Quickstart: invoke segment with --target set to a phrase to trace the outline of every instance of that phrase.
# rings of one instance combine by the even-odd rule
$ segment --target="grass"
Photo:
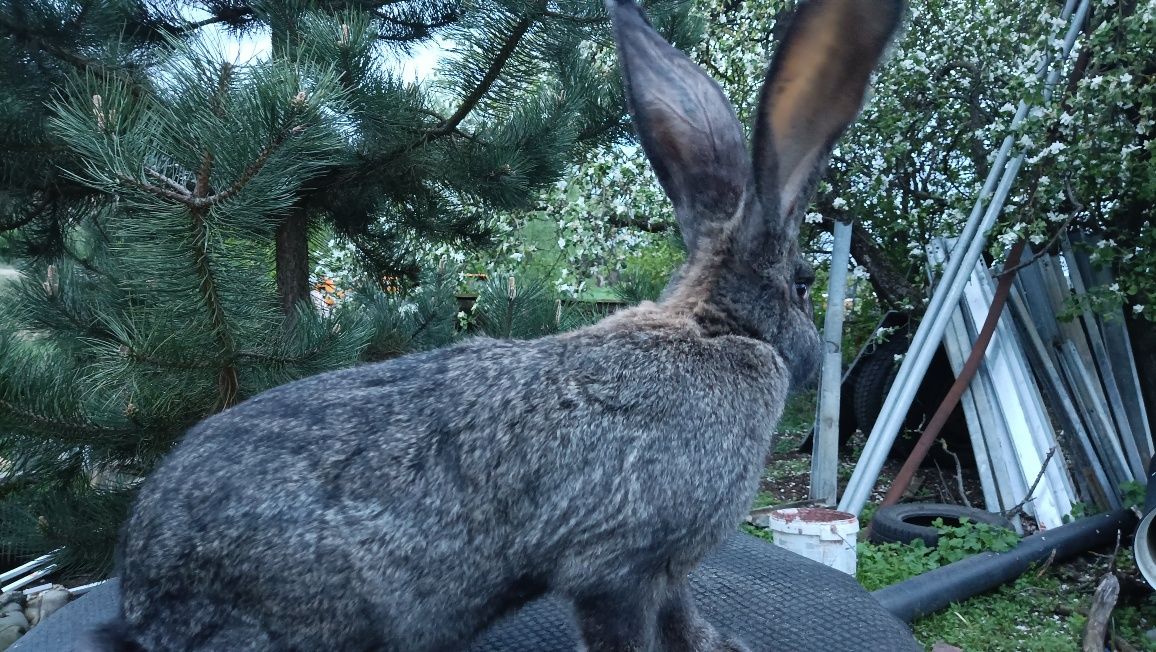
[[[918,620],[911,625],[916,639],[929,650],[939,641],[970,652],[1079,652],[1088,609],[1095,587],[1110,567],[1107,555],[1087,555],[1072,562],[1030,571],[1011,583]],[[956,560],[981,538],[976,534],[961,531],[940,535],[946,543],[943,549],[926,547],[922,544],[859,544],[857,578],[869,591],[881,588]],[[1111,621],[1115,636],[1136,650],[1156,651],[1156,641],[1146,635],[1156,624],[1156,602],[1150,595],[1124,590]],[[1130,551],[1121,550],[1117,556],[1118,572],[1135,590],[1137,574]],[[743,531],[768,540],[772,540],[771,531],[744,524]],[[995,549],[1000,549],[1012,543],[996,535]],[[1112,650],[1128,650],[1122,646]]]
[[[1087,565],[1087,576],[1074,577],[1071,568],[1048,569],[1041,574],[1029,572],[1013,582],[987,594],[976,597],[916,621],[912,626],[916,637],[926,646],[942,641],[963,649],[996,652],[1059,652],[1080,650],[1086,615],[1096,584],[1108,568],[1105,560]],[[1145,634],[1156,624],[1156,607],[1148,597],[1138,600],[1133,596],[1122,599],[1113,612],[1112,623],[1116,637],[1137,650],[1156,650],[1156,642]]]
[[[1030,571],[1011,583],[916,621],[912,626],[916,638],[930,649],[936,642],[945,642],[967,651],[1002,652],[1059,652],[1079,650],[1087,613],[1096,585],[1109,570],[1110,556],[1086,555],[1071,562]],[[859,544],[857,580],[871,591],[895,583],[982,550],[1007,550],[1015,541],[985,525],[941,529],[941,545],[930,550],[921,544]],[[1145,634],[1156,625],[1156,604],[1145,590],[1139,592],[1123,591],[1112,620],[1116,636],[1135,649],[1156,651],[1156,642]],[[1117,571],[1124,584],[1134,589],[1141,586],[1130,551],[1122,549],[1117,556]]]
[[[1089,606],[1096,586],[1109,570],[1112,550],[1088,553],[1066,562],[1031,570],[1013,582],[920,619],[911,625],[916,639],[929,650],[940,641],[970,652],[1079,652]],[[974,526],[941,533],[941,546],[931,550],[920,544],[858,544],[858,580],[869,590],[879,589],[985,549],[1004,550],[1015,541]],[[752,507],[760,507],[805,499],[809,480],[810,456],[797,450],[810,431],[814,415],[814,392],[794,396],[784,410],[775,455],[765,471],[763,486]],[[1109,648],[1121,652],[1136,650],[1156,652],[1156,597],[1144,583],[1125,544],[1116,554],[1117,575],[1121,580],[1121,596],[1112,614],[1111,629],[1122,644]],[[742,530],[771,541],[771,532],[745,523]],[[861,525],[866,525],[877,506],[869,503],[860,516]],[[842,462],[840,473],[849,473],[854,463]]]
[[[776,452],[786,452],[779,450],[784,441],[789,442],[794,442],[795,446],[811,432],[815,419],[817,403],[817,393],[814,389],[798,392],[789,397],[777,427],[779,444],[776,448]]]

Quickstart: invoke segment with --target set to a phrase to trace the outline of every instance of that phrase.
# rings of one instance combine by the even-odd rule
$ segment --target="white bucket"
[[[850,513],[821,508],[788,508],[772,511],[769,516],[769,527],[772,532],[774,543],[791,551],[851,575],[856,572],[856,541],[859,525],[857,517]]]

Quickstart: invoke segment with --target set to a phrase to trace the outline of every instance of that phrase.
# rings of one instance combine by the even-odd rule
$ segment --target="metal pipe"
[[[828,296],[823,335],[824,341],[824,358],[822,366],[817,431],[812,447],[810,498],[826,505],[835,504],[838,495],[837,486],[840,402],[842,371],[842,335],[844,316],[843,306],[849,258],[852,224],[837,219],[834,226],[834,241],[828,287]]]
[[[904,357],[892,389],[887,397],[837,509],[857,514],[862,510],[911,404],[919,384],[943,335],[951,315],[944,307],[958,302],[969,275],[959,273],[960,269],[970,269],[980,257],[986,241],[985,235],[994,225],[1025,155],[1021,153],[1006,163],[1014,138],[1009,134],[1004,140],[958,242],[949,259],[941,281],[913,338],[908,355]],[[1088,12],[1089,0],[1081,0],[1068,31],[1060,60],[1066,60],[1070,54]],[[1041,77],[1046,74],[1044,101],[1048,100],[1060,73],[1060,66],[1051,67],[1046,60],[1038,73]],[[1014,132],[1027,114],[1028,105],[1021,101],[1010,128]],[[998,177],[1000,181],[990,205],[984,211],[984,201]],[[1064,13],[1069,15],[1074,0],[1068,0]]]
[[[959,252],[959,247],[966,242],[962,237],[948,262],[949,268],[939,286],[903,361],[892,389],[888,395],[838,507],[839,510],[857,514],[862,510],[911,404],[920,382],[928,367],[950,319],[952,313],[944,306],[957,303],[969,278],[969,274],[957,274],[949,280],[947,276],[967,261],[969,270],[977,262],[985,244],[985,237],[975,237],[971,239],[965,251]],[[996,219],[1008,194],[1024,155],[1020,154],[1008,163],[994,197],[982,221],[983,232],[989,231]],[[981,208],[982,201],[975,206]]]
[[[1011,289],[1016,269],[1027,241],[1021,239],[1011,250],[1004,264],[1005,271],[1001,276],[988,314],[970,353],[956,379],[918,440],[909,456],[896,476],[883,500],[882,505],[896,504],[909,485],[916,471],[923,462],[936,438],[959,402],[964,391],[979,368],[993,335]]]
[[[0,574],[0,582],[5,582],[49,563],[55,556],[63,550],[63,548],[59,548],[19,566],[9,571]]]
[[[18,589],[52,573],[59,568],[57,564],[53,563],[25,577],[0,588],[0,593],[4,593]]]
[[[978,554],[873,592],[873,596],[887,610],[901,620],[909,622],[999,586],[1020,576],[1033,565],[1050,560],[1056,562],[1093,548],[1114,543],[1118,535],[1130,533],[1136,527],[1137,517],[1131,509],[1122,509],[1114,512],[1084,518],[1060,527],[1044,531],[1024,538],[1015,549],[1002,553],[988,552]]]

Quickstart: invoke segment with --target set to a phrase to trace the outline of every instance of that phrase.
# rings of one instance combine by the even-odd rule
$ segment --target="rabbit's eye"
[[[809,284],[805,283],[797,282],[794,286],[796,292],[799,298],[805,300],[809,298],[809,292],[810,288]]]

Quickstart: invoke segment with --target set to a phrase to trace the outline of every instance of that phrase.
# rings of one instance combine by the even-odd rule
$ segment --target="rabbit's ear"
[[[717,84],[686,56],[666,42],[650,25],[638,7],[630,0],[607,0],[607,8],[612,20],[629,110],[643,148],[666,194],[671,198],[684,240],[692,254],[709,222],[720,223],[730,218],[738,208],[750,179],[750,164],[743,134],[732,107]]]
[[[898,25],[903,5],[901,0],[807,0],[800,4],[772,63],[762,91],[753,137],[754,174],[758,196],[767,208],[778,211],[779,228],[772,229],[776,238],[792,242],[797,238],[800,216],[814,183],[834,143],[859,112],[871,76]]]

